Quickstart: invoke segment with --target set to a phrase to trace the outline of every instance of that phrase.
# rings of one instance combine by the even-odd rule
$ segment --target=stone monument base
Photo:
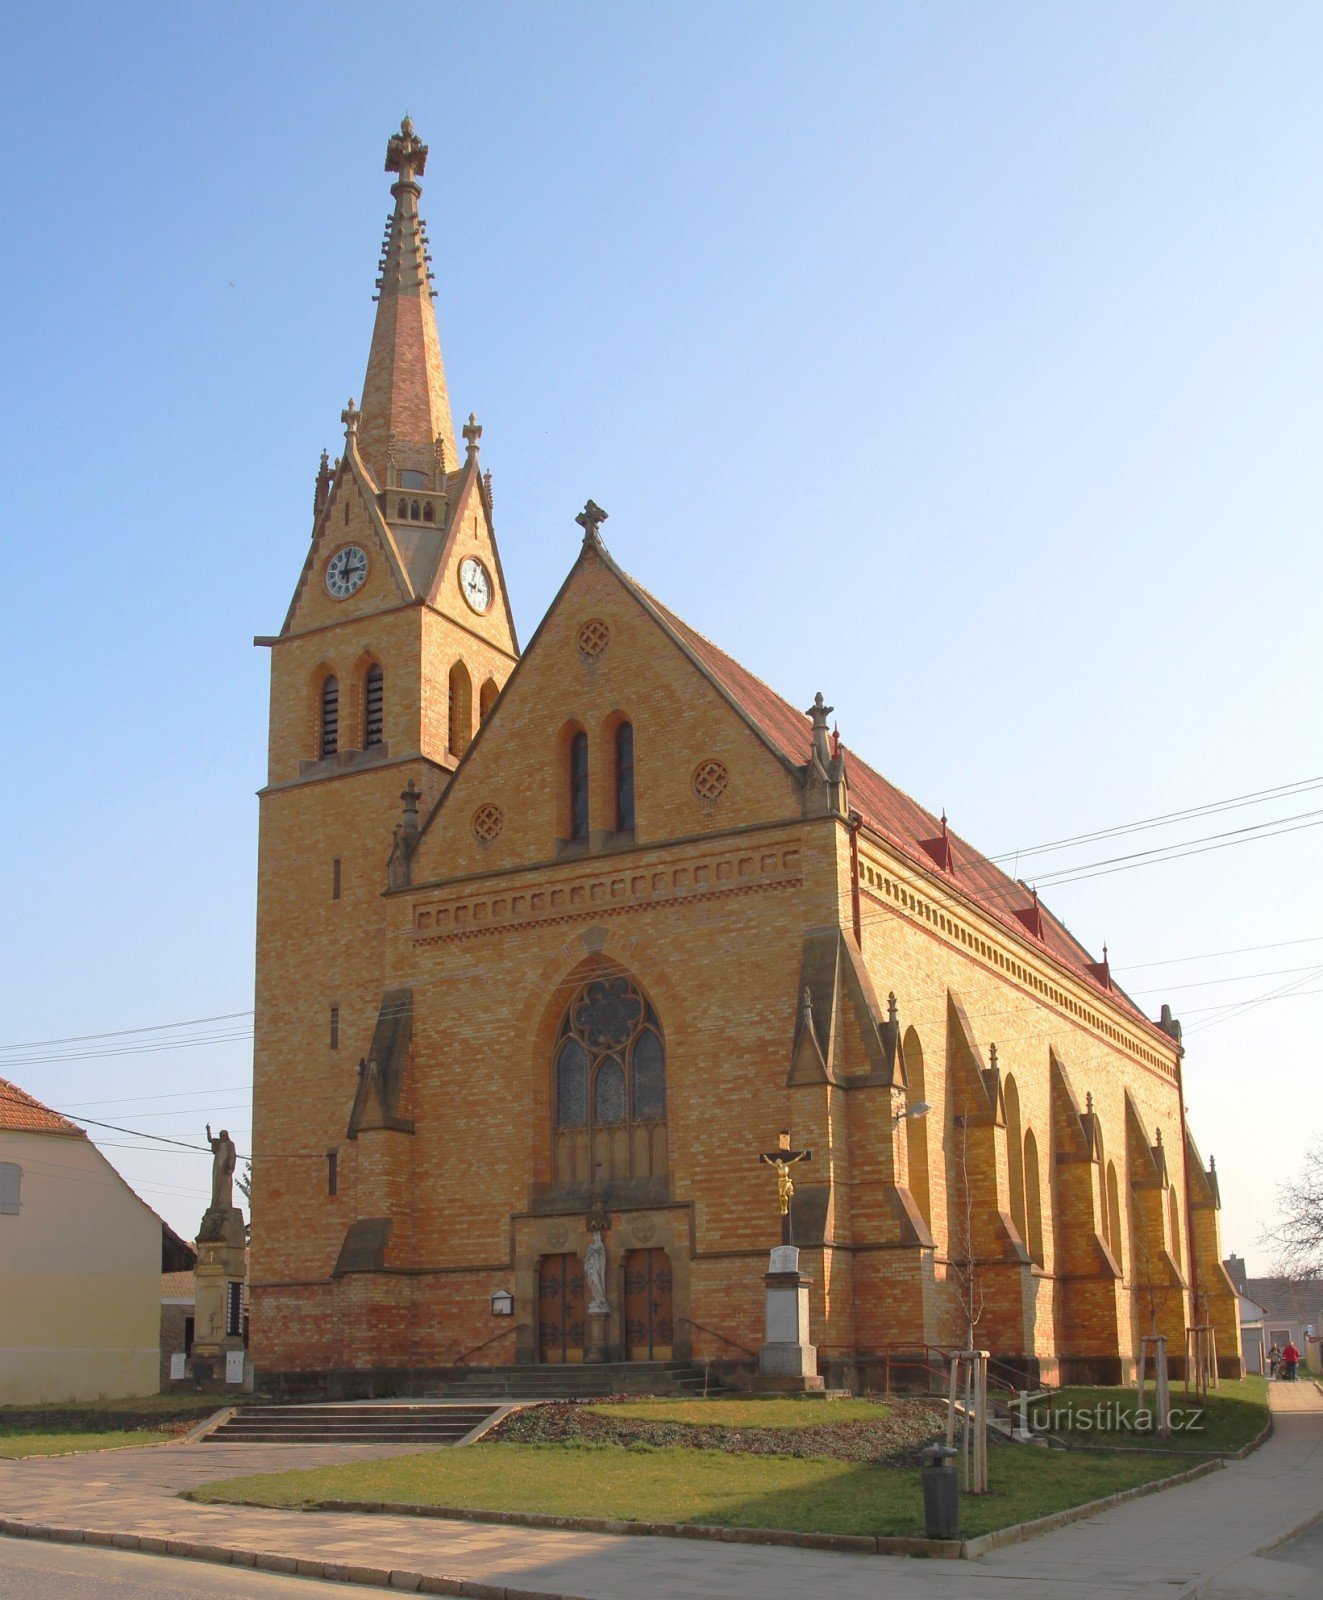
[[[607,1337],[609,1318],[609,1309],[600,1311],[589,1310],[587,1314],[586,1339],[584,1354],[584,1363],[604,1363],[607,1359]]]
[[[825,1393],[825,1380],[817,1374],[817,1349],[809,1341],[808,1290],[811,1280],[798,1270],[798,1249],[792,1246],[780,1246],[772,1250],[768,1271],[765,1275],[765,1338],[759,1357],[758,1392],[777,1393]]]

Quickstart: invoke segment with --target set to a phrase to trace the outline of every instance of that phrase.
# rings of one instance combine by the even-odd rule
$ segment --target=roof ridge
[[[621,574],[679,635],[710,656],[704,666],[715,675],[765,737],[793,764],[802,765],[811,757],[812,724],[808,714],[799,710],[773,687],[683,619],[629,574]],[[853,745],[840,741],[848,759],[847,784],[852,804],[873,831],[893,843],[902,855],[927,875],[933,872],[933,862],[921,858],[919,822],[924,830],[941,827],[939,816],[869,763]],[[1034,904],[1033,891],[1006,872],[963,835],[948,827],[947,834],[956,848],[947,877],[985,914],[1019,937],[1026,933],[1017,912]],[[1038,900],[1044,934],[1035,940],[1047,956],[1070,970],[1075,977],[1100,989],[1097,975],[1087,969],[1095,964],[1093,955],[1055,912]],[[1151,1030],[1157,1026],[1117,984],[1106,992],[1122,1010]],[[742,691],[751,686],[769,699],[774,716],[762,715]],[[786,719],[792,718],[797,738],[802,738],[803,750],[788,749]],[[908,818],[885,815],[897,806],[914,814]]]

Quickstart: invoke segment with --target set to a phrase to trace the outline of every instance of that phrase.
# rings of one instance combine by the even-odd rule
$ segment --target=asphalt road
[[[313,1600],[374,1592],[342,1584],[180,1559],[101,1548],[88,1548],[0,1537],[0,1600],[67,1600],[74,1594],[81,1600]]]

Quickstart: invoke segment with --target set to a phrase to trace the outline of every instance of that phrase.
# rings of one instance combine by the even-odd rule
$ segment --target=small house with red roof
[[[1003,1381],[1119,1382],[1132,1372],[1141,1337],[1163,1333],[1179,1372],[1190,1325],[1213,1324],[1224,1370],[1241,1369],[1236,1294],[1221,1263],[1218,1178],[1185,1119],[1186,1048],[1168,1010],[1151,1017],[1039,898],[863,758],[808,680],[786,700],[647,591],[606,549],[603,509],[588,500],[569,575],[524,647],[498,554],[494,492],[474,415],[456,437],[433,305],[431,255],[419,205],[428,150],[407,118],[385,152],[393,180],[361,406],[345,406],[341,454],[321,459],[293,597],[279,633],[257,639],[271,658],[269,766],[261,794],[255,1020],[250,1348],[260,1382],[365,1394],[414,1389],[454,1366],[710,1360],[748,1374],[762,1341],[768,1249],[789,1239],[809,1282],[812,1334],[824,1376],[864,1388],[953,1347],[991,1349]],[[883,655],[870,695],[901,694]],[[785,1147],[797,1160],[774,1180],[765,1156]]]
[[[159,1389],[160,1286],[162,1271],[191,1267],[194,1252],[139,1198],[78,1125],[11,1082],[0,1078],[0,1405],[150,1395]]]

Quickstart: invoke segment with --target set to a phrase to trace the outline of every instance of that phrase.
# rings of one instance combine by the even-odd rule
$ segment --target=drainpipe
[[[857,945],[862,955],[862,928],[858,838],[859,830],[862,824],[861,814],[852,809],[848,816],[848,824],[850,831],[850,854],[852,910],[853,929]]]

